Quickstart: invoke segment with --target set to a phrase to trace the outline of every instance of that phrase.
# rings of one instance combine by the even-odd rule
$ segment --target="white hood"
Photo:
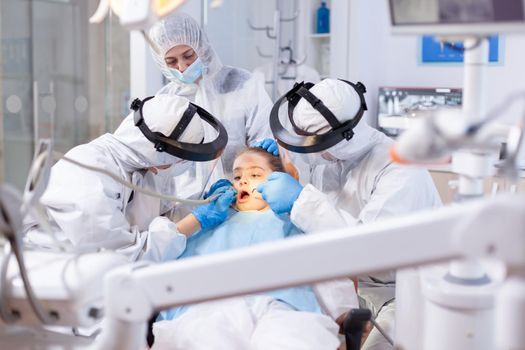
[[[312,87],[309,91],[322,101],[325,105],[341,123],[351,120],[359,110],[361,103],[359,96],[352,86],[338,79],[325,79]],[[354,129],[354,135],[352,139],[348,141],[344,140],[326,150],[339,160],[356,161],[360,159],[376,144],[382,141],[386,138],[383,134],[371,127],[362,119]],[[322,134],[326,133],[332,129],[328,122],[318,111],[314,109],[310,103],[303,98],[298,103],[293,113],[293,118],[298,128],[311,133]]]
[[[195,51],[203,63],[204,67],[203,78],[204,79],[217,73],[222,67],[222,63],[211,46],[206,34],[199,25],[196,20],[189,15],[182,12],[178,11],[157,22],[149,31],[149,35],[151,39],[157,46],[160,50],[160,52],[151,51],[154,59],[167,79],[172,80],[174,84],[180,88],[182,93],[186,96],[192,91],[197,89],[196,84],[186,84],[175,79],[173,79],[164,60],[166,53],[172,48],[179,45],[188,45]]]
[[[119,163],[130,171],[168,164],[181,163],[181,159],[164,152],[158,152],[155,148],[153,143],[148,140],[134,123],[133,113],[130,113],[113,134],[106,134],[92,142],[96,144],[101,144],[106,148],[111,148],[113,156],[119,161]],[[155,97],[144,104],[143,111],[144,120],[147,126],[154,132],[159,132],[167,136],[171,134],[189,105],[189,101],[185,98],[174,96],[162,95]],[[181,142],[196,143],[201,143],[204,137],[204,131],[202,122],[199,116],[195,115],[179,139]]]

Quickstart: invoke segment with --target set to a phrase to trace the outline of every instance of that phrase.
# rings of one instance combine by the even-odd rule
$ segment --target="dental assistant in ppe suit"
[[[102,248],[114,250],[127,256],[134,262],[145,254],[155,256],[164,254],[164,245],[180,236],[181,244],[185,244],[185,237],[178,232],[173,222],[162,215],[168,212],[173,205],[171,201],[162,200],[134,191],[106,175],[83,168],[61,159],[52,168],[48,186],[41,199],[49,220],[59,239],[72,251],[95,251]],[[65,156],[87,165],[104,169],[137,186],[165,194],[174,195],[173,178],[193,165],[192,160],[207,160],[219,157],[227,141],[226,131],[210,114],[181,97],[164,95],[136,101],[132,104],[133,111],[121,124],[113,134],[105,134],[88,143],[74,147]],[[53,243],[32,221],[26,227],[28,243],[44,248]],[[203,124],[212,120],[220,133],[215,140],[204,144]]]
[[[360,83],[355,84],[337,79],[326,79],[316,84],[298,84],[275,104],[270,123],[275,137],[280,145],[304,159],[310,166],[309,183],[304,187],[288,174],[276,172],[269,176],[266,182],[258,186],[258,190],[276,213],[290,213],[292,222],[305,232],[328,230],[373,222],[384,218],[406,214],[419,210],[440,206],[441,202],[437,191],[427,170],[399,166],[389,159],[388,150],[393,141],[360,119],[366,109],[364,94],[367,89]],[[359,293],[379,324],[393,339],[395,283],[395,273],[391,272],[372,276],[360,276],[359,281]],[[386,339],[374,328],[363,345],[363,349],[393,349]],[[285,129],[279,119],[279,106],[287,100],[289,104],[287,109],[289,121],[293,128],[292,132]],[[349,256],[348,264],[353,263]]]
[[[217,117],[227,130],[229,138],[228,144],[222,157],[222,173],[217,174],[217,178],[225,177],[224,170],[230,172],[235,156],[243,149],[265,138],[271,137],[271,133],[268,123],[268,119],[273,103],[264,88],[264,82],[245,70],[223,65],[208,40],[207,36],[194,19],[187,14],[178,11],[156,23],[149,31],[149,37],[160,52],[151,51],[164,76],[171,82],[156,93],[183,96],[201,106]]]

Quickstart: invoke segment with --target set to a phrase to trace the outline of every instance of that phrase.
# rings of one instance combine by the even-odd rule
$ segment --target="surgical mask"
[[[174,158],[177,160],[171,164],[168,168],[158,167],[152,167],[148,169],[158,178],[175,177],[180,175],[191,169],[195,162],[181,159],[177,157],[170,157],[172,162]],[[165,163],[168,164],[170,163]]]
[[[172,68],[168,68],[172,76],[173,77],[186,84],[193,84],[201,77],[203,72],[204,66],[200,58],[197,58],[191,65],[186,68],[183,73],[176,69]]]
[[[374,146],[374,142],[368,142],[368,144],[363,142],[360,144],[355,141],[358,141],[353,139],[349,141],[343,141],[336,145],[335,145],[328,150],[331,156],[338,160],[344,161],[348,170],[356,166],[366,155]]]

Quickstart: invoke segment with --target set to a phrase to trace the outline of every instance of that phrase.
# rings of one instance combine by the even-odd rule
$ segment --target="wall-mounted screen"
[[[449,34],[453,35],[470,34],[490,34],[520,31],[525,31],[525,9],[524,0],[390,0],[390,13],[393,32],[399,32],[421,34]]]

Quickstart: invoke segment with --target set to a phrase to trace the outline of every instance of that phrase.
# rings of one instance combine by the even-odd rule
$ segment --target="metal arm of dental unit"
[[[507,140],[507,158],[502,164],[500,174],[515,182],[519,172],[516,163],[523,137],[523,132],[520,127],[503,126],[493,122],[518,98],[523,101],[523,92],[515,96],[488,114],[485,111],[485,70],[488,63],[488,43],[485,37],[462,37],[464,44],[463,106],[461,111],[448,109],[434,112],[419,121],[418,125],[401,136],[396,144],[394,153],[410,163],[428,163],[437,158],[452,155],[452,171],[458,175],[457,201],[463,201],[482,197],[484,179],[494,174],[494,154],[498,154],[501,142]],[[486,278],[486,268],[477,257],[463,256],[460,258],[451,260],[448,270],[431,283],[438,285],[428,298],[434,303],[425,309],[425,313],[433,313],[434,318],[440,318],[439,314],[448,313],[444,318],[459,317],[463,313],[454,311],[454,307],[465,309],[478,318],[478,328],[490,330],[493,326],[495,315],[491,305],[495,287]],[[396,330],[398,337],[406,339],[411,334],[418,334],[418,322],[411,326],[399,321]],[[479,339],[463,342],[463,348],[476,348],[493,342],[492,334],[489,330]],[[406,347],[410,344],[415,348],[423,347],[428,349],[450,348],[451,344],[443,342],[432,344],[426,338],[424,342],[414,342],[408,341],[402,345]],[[455,328],[451,321],[448,328]],[[442,336],[447,339],[447,334],[443,332]]]
[[[463,257],[492,258],[502,261],[507,269],[507,278],[499,289],[496,306],[496,335],[497,349],[521,349],[525,347],[525,335],[521,328],[525,319],[525,197],[516,195],[476,201],[361,226],[319,233],[210,256],[192,258],[156,265],[136,267],[126,266],[112,270],[105,276],[105,317],[102,333],[93,345],[92,349],[140,349],[144,342],[147,321],[155,311],[171,307],[274,289],[391,269],[430,264]],[[444,331],[452,344],[457,340],[454,350],[462,348],[461,330],[450,327],[451,320],[433,320],[433,325],[440,321],[443,329],[427,329],[422,336],[426,338],[425,344],[434,344],[439,349]],[[494,333],[494,328],[488,330],[483,322],[476,327],[477,314],[466,311],[460,314],[475,328],[470,329],[474,337],[484,332]],[[487,343],[476,349],[495,349],[494,344]]]

